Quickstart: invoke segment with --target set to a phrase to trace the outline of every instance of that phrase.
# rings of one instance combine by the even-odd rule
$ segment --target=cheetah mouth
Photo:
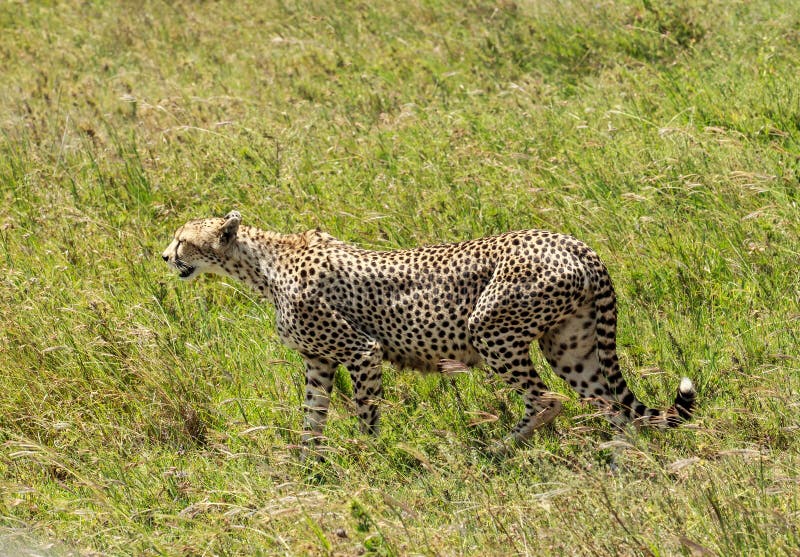
[[[189,266],[182,262],[176,262],[176,266],[178,271],[178,274],[181,279],[188,279],[195,271],[197,267]]]

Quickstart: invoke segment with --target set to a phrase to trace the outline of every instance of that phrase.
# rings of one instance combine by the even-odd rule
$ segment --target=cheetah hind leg
[[[532,382],[528,382],[529,386],[521,393],[525,406],[525,414],[509,434],[502,439],[494,442],[488,452],[497,457],[504,457],[530,439],[535,431],[549,425],[561,413],[563,396],[557,393],[549,392],[537,375],[538,385],[534,387]]]
[[[589,308],[581,308],[572,318],[568,319],[559,327],[546,333],[539,341],[540,349],[555,373],[569,384],[584,399],[590,402],[613,425],[613,431],[607,446],[611,450],[607,464],[610,472],[617,474],[623,450],[627,446],[624,428],[625,421],[619,412],[614,411],[611,392],[601,371],[597,353],[595,332],[596,328],[594,317]]]
[[[503,348],[488,350],[482,354],[487,364],[508,384],[521,395],[525,406],[524,415],[505,438],[492,444],[489,452],[497,456],[503,456],[529,439],[535,431],[551,423],[562,410],[562,396],[550,392],[537,373],[530,358],[528,343],[516,343],[523,344],[511,358],[506,357],[507,353]]]
[[[505,439],[494,442],[487,451],[498,458],[504,456],[531,437],[534,431],[550,424],[561,411],[563,396],[556,393],[546,391],[546,387],[540,380],[533,367],[532,362],[528,359],[528,371],[533,374],[533,380],[522,381],[522,385],[527,384],[527,388],[516,387],[521,393],[525,402],[526,414]],[[469,366],[459,361],[448,359],[443,359],[438,362],[437,369],[445,375],[452,375],[469,371]],[[505,381],[511,384],[514,377],[513,374],[504,377]]]

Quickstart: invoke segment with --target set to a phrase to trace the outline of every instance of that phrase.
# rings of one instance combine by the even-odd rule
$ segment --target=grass
[[[640,2],[431,2],[285,2],[32,2],[1,5],[0,206],[0,550],[59,555],[501,555],[794,555],[800,545],[800,407],[800,211],[800,15],[789,0]],[[248,223],[283,232],[318,226],[350,242],[381,249],[468,238],[516,228],[537,227],[572,233],[596,248],[611,270],[620,298],[620,358],[633,389],[651,405],[668,405],[680,376],[692,376],[700,392],[696,420],[672,432],[637,432],[609,445],[607,426],[572,396],[556,425],[501,463],[487,458],[480,448],[509,430],[520,410],[519,400],[483,371],[450,379],[387,370],[383,433],[376,441],[359,435],[342,374],[328,424],[329,463],[309,470],[296,459],[302,383],[300,358],[278,343],[270,309],[237,284],[211,279],[181,285],[158,258],[174,229],[188,218],[221,214],[236,207]],[[570,395],[536,352],[539,368],[552,389]],[[611,450],[619,452],[620,472],[612,476],[605,463]]]

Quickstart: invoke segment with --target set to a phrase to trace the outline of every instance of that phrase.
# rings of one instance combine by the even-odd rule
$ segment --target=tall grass
[[[0,297],[0,550],[75,554],[676,555],[791,554],[800,544],[798,533],[799,258],[800,17],[792,2],[685,0],[665,5],[628,0],[602,4],[578,2],[406,2],[341,5],[335,2],[19,3],[0,5],[0,97]],[[248,223],[277,231],[317,227],[376,250],[463,239],[516,228],[537,227],[572,233],[595,247],[610,268],[620,299],[620,357],[629,383],[651,405],[667,406],[680,376],[692,376],[700,391],[696,420],[673,432],[629,432],[624,440],[608,441],[609,429],[552,374],[537,351],[533,356],[550,387],[570,397],[554,428],[537,433],[530,445],[498,463],[481,450],[513,425],[522,406],[504,384],[484,371],[449,379],[385,369],[384,429],[378,440],[359,435],[344,372],[339,375],[326,434],[327,463],[308,470],[296,457],[303,383],[300,359],[276,339],[271,310],[239,285],[211,278],[180,285],[158,258],[175,227],[189,218],[223,213],[236,207]],[[612,475],[606,462],[614,451],[620,470]]]

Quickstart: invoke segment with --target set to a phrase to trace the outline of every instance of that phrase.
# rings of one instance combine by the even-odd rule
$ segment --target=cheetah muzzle
[[[181,261],[176,261],[175,263],[176,267],[179,272],[179,278],[186,279],[192,276],[196,269],[197,268],[187,265]]]
[[[616,349],[617,305],[609,274],[595,252],[574,237],[538,230],[523,230],[451,244],[390,251],[364,250],[316,230],[298,234],[279,234],[241,225],[241,215],[234,211],[222,218],[194,219],[178,229],[162,257],[186,281],[207,272],[239,279],[276,306],[276,329],[283,342],[300,353],[305,363],[305,389],[303,442],[306,446],[322,435],[336,368],[342,364],[351,374],[357,411],[366,432],[377,434],[382,386],[381,363],[386,360],[402,368],[451,372],[485,363],[523,396],[526,412],[505,441],[514,445],[529,438],[534,430],[552,421],[562,408],[558,397],[552,397],[531,363],[530,346],[536,341],[553,370],[583,397],[606,410],[613,424],[629,422],[657,427],[674,427],[691,417],[696,393],[691,380],[682,378],[674,404],[666,410],[650,409],[633,395],[621,374]]]

